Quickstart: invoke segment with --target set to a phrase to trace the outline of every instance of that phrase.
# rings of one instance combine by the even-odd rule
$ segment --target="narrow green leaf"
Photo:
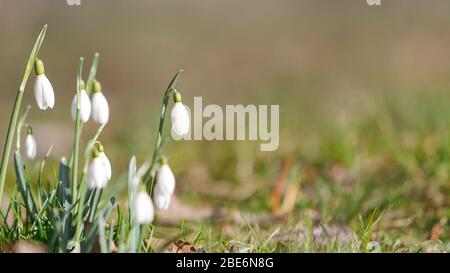
[[[6,176],[9,160],[12,145],[18,117],[22,100],[23,94],[25,90],[26,84],[31,73],[34,64],[40,49],[46,33],[47,25],[44,25],[34,45],[27,63],[19,89],[17,93],[15,102],[11,116],[4,148],[0,168],[0,199],[2,198]]]
[[[70,180],[69,175],[70,177],[70,169],[66,162],[65,158],[63,158],[60,163],[59,172],[59,183],[57,189],[57,198],[58,202],[61,206],[65,206],[66,202],[70,204],[72,200],[71,199]]]
[[[92,249],[96,241],[99,226],[99,222],[98,220],[101,216],[104,220],[108,219],[113,209],[117,206],[117,202],[115,198],[114,197],[110,199],[110,200],[98,215],[97,217],[97,221],[94,221],[94,225],[87,229],[85,233],[85,239],[82,245],[81,246],[81,251],[85,253],[91,252]]]
[[[29,187],[28,186],[26,179],[23,162],[19,153],[15,151],[14,158],[14,164],[16,173],[17,181],[18,188],[22,195],[27,210],[30,215],[34,221],[37,214],[37,211],[36,206],[34,201]]]

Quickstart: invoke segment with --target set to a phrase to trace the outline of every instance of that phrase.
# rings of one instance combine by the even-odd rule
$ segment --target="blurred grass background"
[[[280,104],[280,147],[275,153],[259,152],[258,142],[171,142],[166,151],[178,179],[178,194],[195,203],[209,202],[218,205],[238,206],[254,213],[271,210],[270,195],[286,158],[292,158],[301,168],[301,189],[295,207],[300,213],[305,208],[319,211],[321,221],[353,222],[359,214],[365,215],[375,207],[390,204],[388,219],[414,219],[408,226],[420,240],[430,239],[430,230],[437,224],[441,227],[440,240],[448,241],[450,231],[448,227],[450,187],[450,76],[450,2],[443,0],[429,2],[417,0],[382,1],[382,7],[369,7],[364,0],[344,1],[205,1],[81,0],[81,6],[68,6],[65,1],[0,1],[0,137],[3,142],[14,97],[31,45],[42,25],[47,23],[50,27],[40,56],[46,63],[46,73],[52,82],[56,93],[56,106],[52,112],[37,111],[32,92],[34,77],[29,81],[23,105],[31,104],[33,108],[28,121],[34,128],[42,158],[50,144],[54,144],[53,157],[57,160],[71,151],[73,130],[69,107],[75,88],[76,65],[80,55],[90,61],[95,51],[102,53],[98,75],[111,106],[111,119],[103,134],[102,140],[112,159],[118,192],[122,186],[120,176],[126,169],[131,156],[136,155],[140,161],[151,159],[162,94],[173,74],[180,68],[186,69],[178,85],[187,105],[193,106],[193,96],[203,96],[203,104]],[[222,190],[223,198],[213,195],[209,200],[207,190],[212,187]],[[92,134],[95,125],[89,124],[84,131],[85,136]],[[248,194],[246,184],[258,185]],[[407,233],[394,225],[395,232]]]

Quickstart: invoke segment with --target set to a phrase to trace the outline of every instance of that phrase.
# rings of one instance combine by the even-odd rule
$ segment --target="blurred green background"
[[[64,0],[22,1],[0,0],[0,123],[2,144],[17,87],[33,41],[44,23],[50,26],[40,56],[45,62],[47,75],[52,82],[56,93],[56,105],[53,111],[42,112],[37,110],[32,92],[34,76],[30,78],[23,105],[31,104],[33,108],[29,118],[38,139],[41,157],[52,143],[54,158],[69,154],[72,143],[73,128],[69,107],[75,88],[76,65],[80,55],[88,59],[88,66],[95,51],[101,54],[98,77],[110,102],[111,118],[102,139],[113,163],[118,184],[131,156],[136,154],[140,162],[151,158],[163,91],[173,75],[180,68],[186,69],[177,87],[183,94],[186,104],[192,105],[194,96],[203,96],[203,104],[280,104],[280,148],[275,152],[259,152],[258,142],[171,142],[166,150],[179,181],[177,191],[192,197],[207,195],[198,184],[198,176],[205,178],[206,188],[223,185],[232,202],[253,211],[270,209],[270,194],[285,158],[294,158],[302,171],[302,189],[296,207],[319,208],[323,219],[347,221],[376,206],[391,202],[393,217],[413,215],[419,219],[415,228],[421,230],[425,239],[431,227],[441,220],[446,228],[449,213],[450,113],[450,2],[445,0],[426,1],[414,0],[383,0],[380,7],[369,7],[364,0],[340,1],[295,0],[289,1],[157,1],[81,0],[81,6],[68,6]],[[247,184],[263,185],[255,191],[256,198],[238,198],[232,195]],[[91,135],[95,127],[91,122],[84,131],[85,136]],[[215,203],[224,199],[211,198]]]
[[[225,104],[230,103],[280,104],[282,121],[282,136],[287,137],[289,129],[307,130],[303,124],[319,113],[326,120],[337,119],[336,112],[345,115],[358,115],[352,107],[368,110],[363,101],[370,101],[381,94],[394,97],[398,94],[421,92],[430,96],[437,90],[447,90],[449,86],[450,55],[448,50],[450,43],[450,19],[447,15],[450,10],[449,1],[434,1],[433,5],[419,1],[385,1],[381,7],[371,7],[361,0],[338,3],[334,1],[218,1],[123,1],[109,0],[81,1],[81,6],[68,6],[65,1],[11,1],[1,0],[0,5],[0,57],[2,65],[0,69],[1,95],[0,109],[2,128],[6,126],[14,97],[31,44],[43,24],[49,24],[49,31],[40,57],[46,61],[47,73],[55,88],[57,103],[53,112],[42,112],[33,110],[31,119],[55,130],[51,135],[36,129],[50,143],[63,145],[70,136],[70,120],[68,107],[75,90],[75,71],[79,56],[84,56],[89,61],[95,51],[101,52],[101,62],[98,76],[111,103],[111,121],[105,133],[109,137],[124,140],[124,151],[137,153],[151,148],[144,142],[125,142],[144,133],[149,138],[153,137],[163,90],[176,70],[183,67],[186,71],[179,85],[187,104],[192,104],[191,96],[202,96],[205,103]],[[34,105],[31,79],[23,104]],[[282,137],[281,150],[291,150],[296,143]],[[64,153],[59,148],[54,153]]]

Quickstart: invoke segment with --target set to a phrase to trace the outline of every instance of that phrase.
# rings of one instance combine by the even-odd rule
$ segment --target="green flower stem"
[[[75,137],[73,151],[73,159],[71,169],[72,173],[71,177],[72,187],[72,204],[75,204],[77,199],[78,175],[78,161],[79,147],[82,129],[80,115],[80,95],[81,89],[80,89],[82,73],[82,69],[84,62],[84,58],[81,57],[79,61],[77,72],[77,106],[76,110],[75,133]]]
[[[86,84],[86,92],[89,96],[90,95],[92,91],[92,87],[96,77],[97,69],[99,61],[99,58],[100,56],[98,52],[97,51],[94,55],[87,83]]]
[[[93,196],[92,204],[89,217],[89,222],[93,223],[95,218],[99,203],[99,201],[102,195],[103,191],[103,189],[96,189]]]
[[[80,196],[79,200],[76,227],[75,240],[80,243],[83,224],[83,209],[85,204],[85,200],[86,188],[85,188],[90,159],[92,155],[92,149],[94,148],[95,144],[105,125],[106,124],[102,124],[97,130],[86,146],[84,157],[84,164],[82,174],[80,181]]]
[[[89,74],[87,83],[86,84],[86,92],[88,95],[90,94],[92,89],[93,83],[95,80],[100,55],[97,51],[94,55]],[[77,187],[78,187],[77,183],[73,182],[78,180],[74,180],[73,173],[72,174],[72,183],[73,183],[72,192],[73,201],[74,203],[77,198]],[[79,140],[83,127],[83,123],[77,120],[76,123],[76,129],[78,125],[78,129],[80,135],[75,138]],[[74,155],[75,149],[72,153],[70,165],[72,166],[74,165],[75,153]],[[80,76],[80,83],[78,83],[78,78],[77,80],[77,98],[79,95],[78,90],[81,90],[80,89],[78,85],[81,85],[81,73]],[[78,118],[79,111],[80,107],[80,100],[77,100],[77,115],[76,117]],[[78,171],[76,168],[75,170]],[[77,178],[76,175],[75,178]],[[74,170],[73,168],[71,169]]]
[[[34,45],[32,50],[27,64],[24,73],[22,80],[17,93],[15,102],[9,124],[6,141],[5,142],[0,169],[0,200],[2,199],[7,170],[10,154],[17,123],[19,113],[23,95],[29,77],[45,36],[47,28],[47,25],[44,25]]]
[[[95,80],[98,65],[99,61],[100,54],[97,51],[94,55],[90,70],[87,83],[86,84],[85,89],[87,94],[90,95],[92,91],[92,87]],[[73,162],[73,151],[72,153],[69,162],[69,166],[72,166]],[[83,128],[83,123],[81,123],[80,128]]]
[[[108,247],[106,238],[105,225],[105,220],[102,215],[100,215],[99,220],[99,240],[100,252],[103,253],[108,253]]]
[[[158,132],[157,134],[155,148],[153,155],[152,162],[148,173],[146,177],[147,191],[151,194],[153,187],[156,171],[157,164],[160,154],[162,143],[162,136],[164,127],[164,123],[168,105],[170,98],[171,93],[175,90],[174,88],[183,70],[179,70],[173,78],[166,90],[163,100]]]
[[[78,200],[77,218],[76,227],[75,240],[79,245],[81,238],[84,207],[85,202],[84,202],[86,190],[83,175],[78,186],[78,165],[79,143],[81,137],[82,125],[80,118],[80,113],[81,103],[80,96],[82,81],[82,70],[84,62],[84,58],[82,56],[79,61],[77,73],[77,104],[75,134],[74,155],[73,159],[72,176],[73,205]],[[79,185],[79,197],[78,199],[77,188]],[[85,162],[86,165],[86,159]]]

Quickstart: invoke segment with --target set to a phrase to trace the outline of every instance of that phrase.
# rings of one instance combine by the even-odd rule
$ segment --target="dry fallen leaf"
[[[295,181],[289,185],[285,193],[285,194],[281,208],[281,212],[286,213],[292,212],[294,208],[297,201],[297,199],[300,193],[300,181]]]
[[[282,169],[280,173],[280,175],[276,182],[274,189],[273,188],[271,203],[272,208],[272,212],[277,212],[280,206],[282,193],[289,171],[291,168],[293,161],[291,157],[288,157],[283,164]]]
[[[437,224],[434,224],[430,232],[429,240],[438,240],[442,232],[442,225],[441,227],[440,223],[435,223]]]
[[[48,250],[46,246],[41,243],[26,241],[21,240],[17,242],[8,244],[5,246],[4,251],[6,253],[48,253]]]
[[[196,248],[190,243],[182,240],[178,240],[170,244],[167,250],[170,253],[193,253],[197,252]]]

